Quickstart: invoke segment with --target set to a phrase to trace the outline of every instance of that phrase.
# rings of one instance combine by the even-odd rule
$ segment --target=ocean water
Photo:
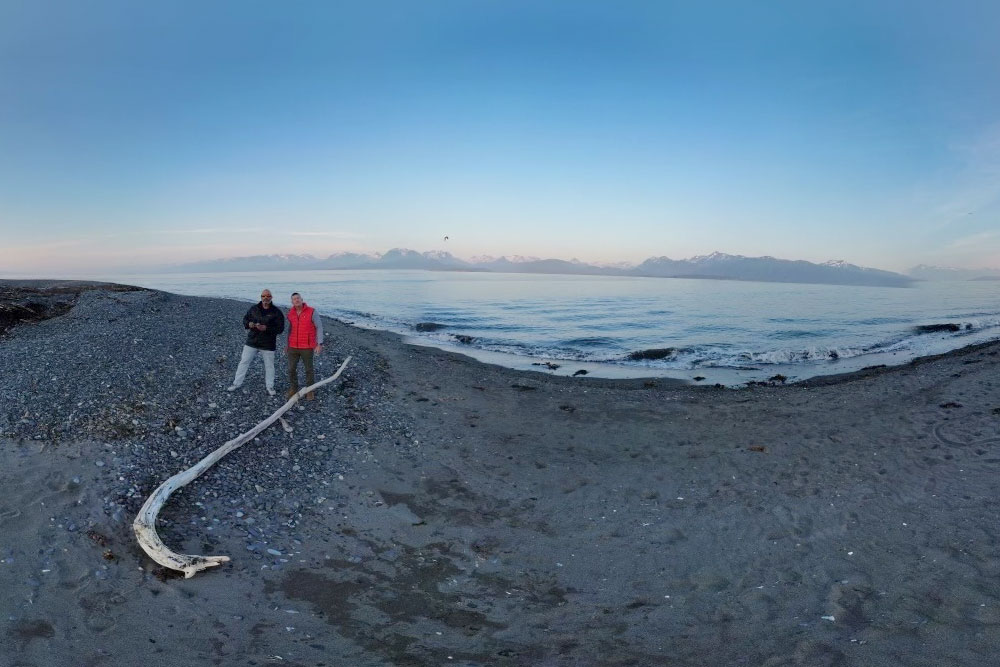
[[[1000,337],[1000,282],[921,282],[909,288],[862,287],[681,279],[413,271],[291,271],[287,272],[124,275],[104,278],[188,295],[225,297],[256,301],[262,287],[271,288],[277,305],[287,309],[290,292],[297,291],[322,313],[362,327],[390,330],[407,335],[412,342],[457,350],[483,360],[512,367],[564,374],[585,370],[592,375],[607,377],[662,376],[734,384],[781,374],[793,380],[884,364],[893,364]],[[670,351],[658,359],[632,359],[629,355],[649,349]],[[927,330],[928,325],[951,325],[945,330]],[[554,370],[538,365],[547,361],[560,367]]]

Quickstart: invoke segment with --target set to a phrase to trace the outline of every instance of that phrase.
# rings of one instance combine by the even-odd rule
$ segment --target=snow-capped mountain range
[[[195,272],[346,269],[391,269],[506,272],[515,273],[637,276],[675,278],[690,278],[828,284],[887,286],[907,286],[914,280],[909,276],[884,270],[862,267],[839,260],[819,264],[801,260],[786,260],[768,256],[752,257],[715,252],[711,254],[676,260],[665,256],[652,257],[637,265],[619,264],[600,265],[571,260],[517,256],[504,257],[478,256],[465,261],[445,251],[420,252],[403,248],[394,248],[384,253],[366,254],[343,252],[322,258],[309,255],[264,255],[212,260],[170,266],[160,269],[167,272]]]
[[[909,276],[921,280],[945,281],[964,280],[1000,280],[1000,269],[991,269],[987,268],[977,269],[964,269],[949,267],[940,267],[921,264],[909,270]]]

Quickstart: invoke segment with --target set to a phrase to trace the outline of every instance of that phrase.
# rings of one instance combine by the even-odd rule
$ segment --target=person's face
[[[265,308],[270,307],[272,300],[272,296],[269,290],[264,290],[261,294],[261,299],[262,303]]]
[[[291,299],[292,306],[296,308],[300,308],[302,306],[303,300],[300,295],[294,295]]]

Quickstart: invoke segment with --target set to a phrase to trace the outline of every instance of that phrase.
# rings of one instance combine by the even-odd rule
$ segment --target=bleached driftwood
[[[348,355],[334,375],[300,390],[273,414],[250,430],[227,442],[193,466],[168,478],[150,495],[133,522],[133,528],[140,546],[154,561],[165,567],[184,572],[185,578],[190,578],[199,571],[219,565],[230,560],[228,556],[204,556],[179,554],[172,551],[162,542],[155,529],[156,518],[161,508],[174,491],[190,483],[226,455],[252,439],[276,421],[305,395],[337,379],[352,359]]]

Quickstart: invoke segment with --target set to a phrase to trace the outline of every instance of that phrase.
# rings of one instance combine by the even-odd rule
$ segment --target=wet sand
[[[554,377],[485,365],[454,353],[404,344],[397,336],[328,322],[331,347],[364,351],[356,380],[384,398],[399,428],[381,429],[379,415],[331,389],[299,415],[294,434],[274,429],[232,456],[232,466],[284,447],[292,460],[321,443],[345,472],[281,489],[304,507],[281,539],[253,545],[233,503],[281,481],[257,464],[244,466],[242,487],[228,482],[202,502],[191,522],[167,505],[165,539],[178,552],[231,555],[233,562],[189,580],[163,578],[130,537],[131,513],[109,511],[108,495],[130,472],[97,465],[139,438],[126,432],[119,439],[7,438],[0,446],[0,654],[11,665],[911,665],[990,665],[1000,649],[1000,559],[997,552],[1000,455],[1000,343],[986,344],[902,366],[788,386],[720,389],[657,381]],[[207,345],[186,371],[204,380],[199,391],[225,408],[231,371]],[[35,343],[71,324],[62,317],[16,327],[0,340],[0,360],[30,328]],[[154,336],[184,329],[183,313],[135,311],[134,318]],[[246,308],[243,303],[184,298],[216,307],[225,318]],[[187,509],[185,495],[212,481],[211,471],[175,499]],[[236,350],[242,342],[238,324],[222,343]],[[25,377],[21,399],[42,392]],[[113,359],[92,371],[113,373]],[[336,421],[352,410],[354,422]]]

